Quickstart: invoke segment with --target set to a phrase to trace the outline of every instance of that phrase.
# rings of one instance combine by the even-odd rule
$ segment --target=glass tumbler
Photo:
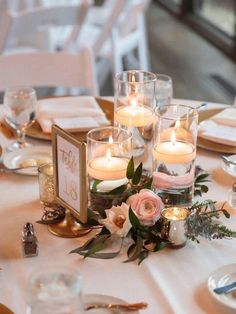
[[[156,91],[156,106],[159,107],[165,105],[169,105],[171,104],[171,100],[173,96],[173,86],[172,79],[170,76],[162,74],[157,74]]]
[[[53,168],[53,164],[51,163],[46,163],[38,167],[39,190],[40,201],[44,206],[49,207],[53,207],[56,203],[54,193],[54,183]]]
[[[83,308],[81,286],[81,278],[77,271],[70,267],[66,266],[48,266],[39,269],[32,274],[29,279],[27,293],[27,314],[80,314],[84,313]]]
[[[170,206],[185,205],[191,204],[194,191],[195,161],[196,153],[198,115],[197,110],[188,106],[180,105],[169,105],[156,108],[157,120],[155,130],[155,141],[153,149],[153,189],[162,199],[165,204]]]
[[[132,153],[136,166],[142,161],[145,170],[150,174],[151,172],[152,154],[151,154],[154,129],[155,116],[154,112],[155,102],[155,92],[157,76],[154,73],[142,71],[131,70],[118,73],[115,77],[115,103],[114,122],[115,126],[125,129],[132,134]]]

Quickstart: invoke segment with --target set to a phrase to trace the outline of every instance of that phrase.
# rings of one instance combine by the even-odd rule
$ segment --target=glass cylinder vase
[[[133,71],[126,71],[119,73],[115,76],[115,100],[114,123],[117,126],[125,129],[132,133],[132,156],[133,154],[135,164],[138,165],[141,161],[143,164],[143,169],[150,173],[151,173],[152,157],[151,151],[152,147],[154,130],[155,114],[154,115],[155,100],[156,76],[154,73],[142,71]]]
[[[196,155],[197,132],[198,116],[197,110],[188,106],[180,105],[167,105],[155,109],[157,120],[155,130],[155,140],[153,150],[153,189],[162,199],[167,206],[187,205],[191,204],[194,192],[195,159]]]
[[[126,188],[128,181],[126,174],[128,163],[131,156],[131,143],[132,135],[125,130],[117,127],[107,127],[103,128],[99,128],[89,131],[87,137],[87,168],[89,183],[89,205],[91,209],[96,210],[100,208],[104,209],[108,209],[115,205],[121,204],[126,194]]]

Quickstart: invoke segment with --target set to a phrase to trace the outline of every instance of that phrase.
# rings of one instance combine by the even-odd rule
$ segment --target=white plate
[[[224,171],[230,175],[236,178],[236,165],[229,164],[225,163],[222,159],[221,164],[221,166]],[[232,156],[228,156],[229,160],[236,162],[236,155],[230,155]]]
[[[48,162],[52,161],[52,151],[51,147],[41,146],[32,146],[25,148],[16,150],[9,153],[6,153],[3,157],[3,162],[4,166],[10,169],[18,167],[22,166],[22,162],[23,162],[30,165],[32,161],[43,163],[43,161]],[[17,171],[17,173],[29,175],[37,175],[38,171],[36,166],[35,168],[26,168],[19,171]]]
[[[226,306],[232,309],[236,310],[236,297],[233,296],[233,293],[223,294],[217,294],[213,291],[215,288],[223,286],[231,283],[236,280],[236,264],[230,264],[222,267],[218,269],[209,276],[208,281],[208,288],[211,294],[217,301]]]
[[[86,294],[83,296],[84,300],[84,304],[86,307],[86,304],[101,303],[115,303],[126,304],[127,302],[123,300],[112,296],[99,294]],[[96,314],[111,313],[111,310],[101,309],[92,309],[94,310],[89,310],[89,312],[87,313]],[[119,310],[117,310],[113,309],[112,312],[114,314],[127,314],[127,310],[126,312]],[[139,311],[132,311],[133,314],[139,314]]]

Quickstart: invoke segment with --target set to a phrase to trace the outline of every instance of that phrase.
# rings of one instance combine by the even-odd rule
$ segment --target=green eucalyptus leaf
[[[140,265],[141,264],[143,260],[147,258],[149,253],[147,250],[144,250],[140,252],[139,256],[139,260],[138,265]]]
[[[230,218],[230,215],[228,211],[224,209],[222,209],[222,211],[223,213],[226,218]]]
[[[104,180],[99,180],[95,179],[92,186],[92,192],[97,192],[97,185],[103,181]]]
[[[201,190],[203,193],[207,193],[208,191],[208,187],[204,185],[201,186]]]
[[[140,226],[140,224],[139,220],[131,208],[129,208],[129,219],[132,226],[133,227],[136,229]]]
[[[122,185],[118,187],[108,192],[110,193],[107,194],[115,195],[119,195],[123,193],[124,193],[127,188],[127,185]]]
[[[97,243],[90,248],[84,255],[85,258],[90,256],[97,252],[101,251],[102,250],[108,246],[103,242],[99,242],[101,243]]]
[[[145,183],[144,188],[149,189],[151,190],[153,179],[152,177]]]
[[[135,171],[135,172],[132,179],[132,183],[135,185],[137,185],[140,181],[142,174],[142,170],[143,166],[142,162],[141,162]]]
[[[129,256],[127,260],[124,261],[124,263],[125,263],[136,260],[138,258],[143,247],[143,239],[139,236],[137,236],[137,237],[134,249],[131,251],[131,255]]]
[[[128,164],[127,168],[126,175],[128,179],[132,179],[134,175],[134,163],[133,156],[132,156]]]

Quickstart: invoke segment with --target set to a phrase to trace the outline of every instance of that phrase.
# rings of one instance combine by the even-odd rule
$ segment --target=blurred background
[[[169,75],[173,81],[173,97],[232,104],[236,93],[236,0],[125,0],[123,9],[117,7],[123,2],[119,0],[96,0],[93,2],[89,0],[90,6],[77,37],[73,45],[73,52],[78,51],[84,45],[92,48],[96,65],[96,73],[100,95],[114,95],[113,78],[117,71],[129,69],[138,69],[148,70],[156,73]],[[68,36],[68,27],[62,27],[51,36],[51,30],[54,25],[50,25],[50,37],[45,29],[46,25],[39,27],[41,34],[36,36],[32,34],[15,38],[11,38],[15,31],[11,26],[14,14],[19,15],[28,13],[38,7],[53,7],[51,6],[77,4],[83,0],[0,0],[0,25],[1,29],[0,42],[1,55],[26,52],[30,42],[37,41],[37,50],[60,52],[65,51],[72,51],[71,46],[64,47],[64,41]],[[39,97],[50,96],[56,90],[48,87],[43,89],[37,89]],[[94,34],[98,34],[97,39],[91,40]],[[87,32],[88,26],[93,27],[92,31]],[[14,28],[21,29],[20,24]],[[108,68],[108,51],[110,63]],[[28,29],[32,28],[29,21]],[[22,50],[22,45],[27,48]],[[44,44],[47,38],[47,45]],[[104,33],[99,35],[99,31]],[[38,45],[39,41],[42,45]]]

